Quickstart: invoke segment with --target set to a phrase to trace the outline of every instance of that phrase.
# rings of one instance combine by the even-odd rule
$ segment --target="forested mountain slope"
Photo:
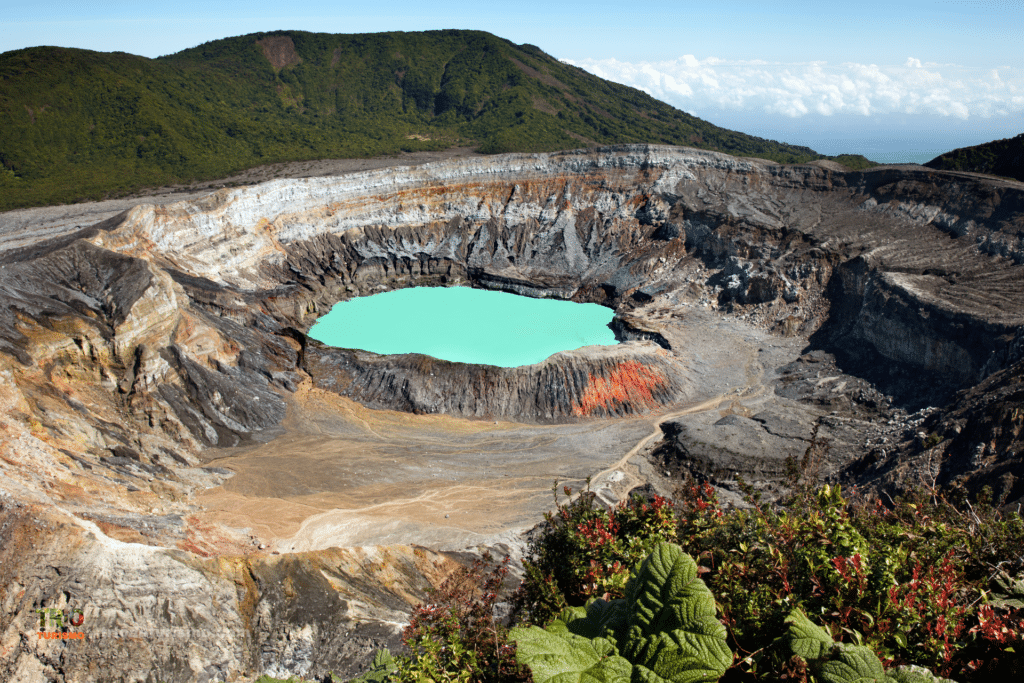
[[[1024,133],[1011,138],[998,140],[971,147],[961,148],[946,153],[930,161],[924,165],[937,169],[984,173],[1024,181]]]
[[[482,31],[449,31],[339,35],[295,31],[263,33],[223,39],[160,58],[52,47],[31,48],[0,54],[0,210],[49,203],[62,203],[126,193],[143,187],[222,177],[246,168],[280,161],[371,156],[476,144],[481,152],[546,151],[600,144],[643,142],[683,145],[792,163],[823,158],[809,148],[788,145],[719,128],[629,87],[615,84],[561,62],[530,45],[517,45]],[[854,167],[868,164],[861,156],[839,159]]]

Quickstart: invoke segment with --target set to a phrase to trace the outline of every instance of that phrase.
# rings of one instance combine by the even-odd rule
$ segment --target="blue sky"
[[[743,1],[543,2],[524,0],[515,3],[394,1],[366,2],[203,2],[167,0],[159,4],[109,0],[98,2],[29,3],[0,1],[0,52],[35,45],[54,45],[159,56],[219,38],[264,30],[291,29],[342,33],[455,28],[484,29],[518,43],[529,43],[606,78],[638,87],[674,105],[719,125],[812,147],[824,153],[859,152],[882,161],[923,160],[948,149],[1024,133],[1024,2],[1007,0],[937,0],[914,2]]]

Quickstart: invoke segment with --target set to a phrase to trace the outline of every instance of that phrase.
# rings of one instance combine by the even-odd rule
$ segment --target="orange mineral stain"
[[[591,372],[586,390],[578,403],[573,403],[573,414],[578,417],[591,416],[596,409],[604,408],[610,411],[615,404],[629,404],[637,408],[654,409],[658,404],[653,395],[653,390],[665,384],[665,378],[656,371],[636,361],[621,362],[607,377],[596,377]]]

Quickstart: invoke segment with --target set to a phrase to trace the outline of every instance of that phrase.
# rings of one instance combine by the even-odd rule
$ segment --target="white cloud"
[[[1024,113],[1024,69],[1001,66],[996,68],[975,68],[927,62],[909,56],[903,65],[884,65],[849,63],[831,65],[825,62],[777,63],[726,60],[714,57],[699,59],[692,55],[685,55],[677,59],[659,62],[629,63],[613,59],[572,61],[568,62],[604,78],[638,88],[689,112],[717,109],[757,111],[797,118],[812,113],[828,116],[839,114],[879,115],[898,114],[927,114],[966,120],[970,117],[1018,116]]]

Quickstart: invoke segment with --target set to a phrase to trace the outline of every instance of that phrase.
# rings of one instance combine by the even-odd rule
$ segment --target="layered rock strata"
[[[418,413],[441,413],[473,417],[555,422],[581,418],[618,417],[649,412],[684,399],[692,382],[678,362],[654,342],[635,342],[620,350],[615,347],[557,353],[539,364],[513,368],[452,363],[417,354],[383,357],[365,352],[330,349],[311,344],[306,347],[303,366],[318,386],[329,389],[372,407],[387,407]]]
[[[42,507],[5,500],[0,507],[0,603],[4,608],[0,623],[0,677],[9,682],[64,681],[231,681],[246,673],[263,672],[273,676],[320,679],[332,672],[351,677],[363,667],[366,651],[401,645],[395,626],[405,620],[410,604],[426,599],[426,590],[438,586],[457,565],[450,557],[420,548],[403,547],[338,549],[273,557],[226,556],[206,559],[183,550],[113,540],[90,522],[75,523]]]

